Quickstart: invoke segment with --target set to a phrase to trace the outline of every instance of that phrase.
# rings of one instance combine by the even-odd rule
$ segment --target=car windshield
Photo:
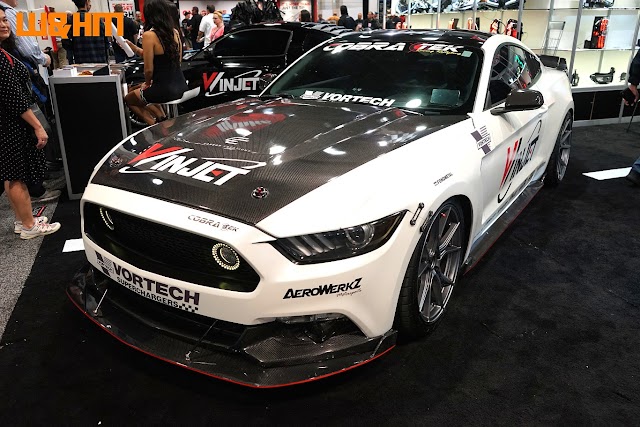
[[[479,75],[482,53],[477,49],[459,45],[437,43],[372,41],[342,42],[334,40],[310,52],[279,77],[263,94],[285,96],[334,102],[361,103],[385,107],[391,106],[427,114],[466,114],[472,110]]]

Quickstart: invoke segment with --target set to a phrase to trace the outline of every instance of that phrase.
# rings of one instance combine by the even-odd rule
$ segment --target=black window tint
[[[271,56],[284,55],[290,38],[290,31],[275,29],[257,29],[249,31],[242,31],[230,34],[226,37],[222,39],[215,45],[214,50],[216,56],[221,57],[258,56]]]
[[[527,51],[525,51],[526,60],[530,75],[531,75],[531,85],[535,84],[540,77],[542,67],[540,62],[535,55]]]
[[[324,32],[314,31],[310,31],[307,35],[304,41],[303,46],[303,53],[311,49],[317,45],[323,42],[332,36]]]
[[[487,108],[502,102],[513,89],[527,89],[534,83],[533,76],[528,64],[527,57],[528,53],[519,47],[511,45],[503,45],[497,52],[493,59],[491,75],[489,85],[489,92],[487,100]],[[538,69],[536,75],[540,72],[538,63]]]

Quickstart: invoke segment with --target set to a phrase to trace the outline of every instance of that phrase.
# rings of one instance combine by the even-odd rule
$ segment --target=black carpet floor
[[[61,253],[65,239],[80,238],[78,202],[59,202],[55,220],[65,223],[62,231],[46,238],[2,339],[0,350],[0,425],[102,425],[133,424],[212,425],[218,423],[262,425],[370,425],[374,423],[409,425],[638,425],[640,412],[640,188],[629,186],[624,179],[597,181],[581,173],[629,166],[640,153],[640,133],[625,133],[622,124],[575,129],[571,163],[565,180],[557,190],[542,190],[473,270],[462,278],[444,323],[427,339],[399,346],[384,357],[362,367],[328,379],[285,389],[253,390],[202,376],[145,356],[117,342],[86,319],[67,299],[62,289],[85,260],[82,252]]]

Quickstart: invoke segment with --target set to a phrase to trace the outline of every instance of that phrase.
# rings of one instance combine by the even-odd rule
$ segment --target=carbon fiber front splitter
[[[341,319],[292,324],[276,322],[253,326],[245,326],[217,320],[166,306],[138,295],[115,282],[87,264],[76,275],[67,289],[68,297],[86,316],[120,341],[151,356],[209,376],[250,387],[267,388],[299,384],[343,372],[368,362],[382,355],[395,346],[397,332],[393,330],[379,337],[367,338],[347,319]]]

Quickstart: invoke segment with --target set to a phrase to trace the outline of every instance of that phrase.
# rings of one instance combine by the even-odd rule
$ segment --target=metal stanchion
[[[626,131],[627,132],[629,132],[629,130],[635,116],[638,105],[640,102],[640,101],[639,101],[635,103],[634,109],[628,125]]]

